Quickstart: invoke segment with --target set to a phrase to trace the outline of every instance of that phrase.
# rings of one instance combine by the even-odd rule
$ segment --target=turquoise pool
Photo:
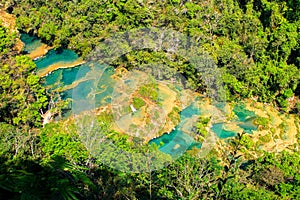
[[[186,133],[182,131],[182,128],[187,119],[191,118],[194,115],[199,115],[201,114],[200,109],[194,104],[192,104],[180,112],[180,117],[181,121],[180,122],[175,128],[172,132],[163,134],[163,135],[150,141],[149,140],[149,144],[155,143],[158,147],[159,145],[159,150],[165,153],[170,155],[174,158],[175,158],[181,155],[187,151],[195,147],[201,148],[201,143],[195,141],[193,137]]]
[[[37,70],[41,70],[46,68],[51,65],[56,64],[60,62],[65,63],[71,63],[77,60],[78,59],[78,55],[73,51],[66,49],[59,49],[55,50],[51,49],[45,56],[41,58],[34,61],[36,63],[37,69]]]
[[[116,81],[110,77],[114,74],[114,68],[107,66],[103,66],[96,63],[86,63],[76,67],[60,69],[56,70],[44,77],[44,84],[51,89],[73,85],[68,89],[64,90],[61,94],[62,99],[72,99],[71,103],[73,108],[72,112],[77,114],[83,111],[106,105],[110,103]],[[183,127],[186,126],[186,122],[194,116],[198,116],[202,114],[199,108],[193,104],[192,104],[180,112],[180,122],[171,133],[166,133],[159,137],[151,140],[149,143],[158,145],[160,151],[170,155],[175,158],[181,155],[191,148],[201,148],[202,144],[199,142],[195,141],[193,137],[183,131]],[[78,59],[78,55],[73,51],[66,49],[59,49],[57,50],[51,50],[43,57],[36,60],[37,70],[45,69],[51,65],[56,64],[60,62],[64,63],[73,62]],[[243,104],[238,104],[233,109],[233,111],[237,117],[236,124],[248,133],[252,133],[253,130],[257,130],[257,126],[252,123],[255,118],[255,113],[247,110]],[[30,36],[27,34],[22,34],[21,38],[25,45],[25,51],[30,52],[42,45],[41,41],[38,38]],[[237,134],[233,131],[224,130],[224,123],[217,123],[212,125],[211,129],[218,137],[222,139],[235,136]],[[223,109],[225,106],[224,102],[216,105],[219,109]],[[130,85],[130,80],[126,82],[125,83]],[[65,115],[70,115],[70,111]]]
[[[29,34],[21,34],[21,41],[25,44],[24,47],[24,51],[25,53],[29,53],[33,51],[37,48],[41,46],[42,44],[41,40],[36,37],[28,35]]]

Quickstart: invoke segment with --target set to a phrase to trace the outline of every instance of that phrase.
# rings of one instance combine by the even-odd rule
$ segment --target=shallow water
[[[181,122],[177,125],[175,130],[168,134],[164,134],[157,138],[153,139],[148,143],[154,143],[159,146],[159,150],[165,153],[169,154],[173,157],[177,157],[183,154],[187,150],[194,148],[201,148],[202,144],[196,141],[189,135],[181,131],[182,123],[184,119],[190,118],[194,115],[201,115],[201,111],[194,106],[189,106],[180,113],[181,118]],[[237,115],[238,119],[235,123],[240,127],[247,133],[252,133],[253,130],[257,130],[257,126],[252,123],[255,118],[255,113],[247,110],[245,105],[241,104],[236,106],[233,111]],[[225,123],[217,123],[212,125],[211,129],[219,138],[223,139],[233,137],[238,134],[234,131],[225,129]]]
[[[96,106],[96,107],[103,106],[109,103],[111,103],[111,98],[113,94],[115,83],[116,85],[116,81],[110,77],[114,74],[114,69],[111,67],[105,69],[101,77],[98,81],[97,88],[97,93],[95,98]]]
[[[245,105],[243,104],[238,104],[234,106],[233,111],[237,117],[238,117],[239,121],[244,122],[248,121],[247,120],[256,116],[254,112],[252,111],[247,110]]]
[[[194,115],[200,115],[201,113],[200,109],[196,106],[193,104],[189,106],[180,112],[181,121],[182,120],[183,120],[187,118],[191,118]]]
[[[43,81],[44,79],[44,85],[47,86],[51,86],[49,85],[54,86],[56,84],[60,83],[62,78],[62,74],[63,70],[57,70],[53,72],[52,73],[45,77],[44,77]]]
[[[43,57],[39,59],[35,60],[36,65],[37,67],[37,71],[46,69],[48,67],[51,65],[61,62],[62,63],[70,63],[74,62],[78,59],[78,55],[73,51],[67,49],[63,49],[55,50],[52,49]]]
[[[253,122],[254,119],[255,121],[256,116],[254,112],[252,111],[247,110],[245,105],[243,104],[239,104],[234,106],[233,111],[238,118],[238,122],[237,125],[244,130],[244,132],[248,133],[252,133],[252,131],[256,131],[258,127]]]
[[[78,80],[82,78],[91,70],[89,66],[86,64],[84,64],[77,67],[70,68],[64,69],[60,69],[61,72],[62,70],[62,77],[61,81],[62,81],[64,85],[69,85]]]
[[[175,129],[175,130],[168,134],[166,133],[159,137],[151,140],[149,144],[155,143],[158,147],[159,145],[159,150],[165,153],[171,155],[174,159],[174,157],[178,157],[184,153],[188,150],[192,149],[194,147],[201,147],[201,143],[197,142],[189,135],[177,129]]]
[[[248,133],[252,133],[252,131],[255,131],[259,128],[251,122],[246,122],[248,123],[242,123],[237,125],[244,130],[244,132]]]
[[[224,123],[215,123],[217,124],[213,124],[211,128],[211,129],[219,138],[224,139],[229,137],[233,137],[236,136],[237,133],[234,131],[224,130]]]
[[[170,155],[174,158],[175,158],[181,155],[187,151],[185,150],[189,150],[195,147],[201,147],[201,143],[198,142],[193,139],[190,135],[183,132],[182,128],[186,123],[188,119],[196,115],[200,115],[201,114],[200,109],[194,104],[192,104],[180,112],[180,119],[181,119],[180,123],[176,126],[174,130],[168,134],[167,133],[157,138],[153,139],[149,142],[150,144],[154,143],[159,146],[159,150],[165,153]]]
[[[25,44],[24,47],[24,51],[25,53],[29,53],[33,51],[42,45],[42,44],[41,40],[36,37],[28,35],[29,34],[21,34],[21,41]]]
[[[72,111],[64,113],[66,117],[73,113],[77,114],[83,111],[110,104],[116,82],[111,76],[115,73],[113,67],[104,66],[94,63],[85,63],[76,67],[59,69],[52,72],[43,78],[44,80],[44,85],[55,88],[59,86],[67,88],[61,94],[62,99],[72,99]],[[154,143],[159,146],[159,150],[165,153],[169,154],[173,157],[178,157],[188,150],[194,148],[201,148],[202,144],[194,140],[190,133],[183,132],[184,130],[188,130],[192,128],[193,123],[188,123],[193,117],[201,115],[200,109],[194,104],[192,104],[180,112],[180,122],[173,131],[168,134],[167,133],[148,142],[151,144]],[[59,63],[72,63],[78,59],[78,55],[73,51],[66,49],[60,49],[58,50],[51,50],[43,57],[36,60],[37,70],[44,70],[51,65]],[[238,118],[236,122],[238,126],[248,133],[252,133],[253,130],[257,130],[257,126],[253,125],[253,119],[255,119],[255,113],[247,110],[243,104],[234,106],[233,111]],[[21,38],[25,45],[25,52],[31,52],[43,44],[41,42],[37,37],[32,37],[26,34],[22,34]],[[221,139],[235,136],[237,132],[226,130],[224,128],[224,123],[217,123],[212,125],[211,130]],[[219,109],[224,109],[225,105],[224,103],[216,105]],[[124,82],[130,85],[130,80]],[[180,90],[183,88],[178,88],[176,89]]]

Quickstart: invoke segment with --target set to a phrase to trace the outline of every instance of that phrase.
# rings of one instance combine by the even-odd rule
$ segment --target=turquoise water
[[[151,140],[149,144],[155,143],[158,147],[159,145],[159,150],[165,153],[171,155],[174,159],[174,157],[178,157],[180,156],[188,150],[192,149],[193,147],[200,148],[201,148],[201,143],[197,142],[189,135],[177,129],[175,129],[175,130],[168,134],[166,133],[159,137]]]
[[[169,154],[173,157],[177,157],[181,155],[187,151],[185,150],[191,149],[193,144],[193,146],[197,146],[195,145],[201,146],[201,144],[196,142],[192,137],[187,134],[186,134],[181,131],[176,129],[169,134],[164,134],[158,139],[151,140],[149,143],[154,143],[159,146],[159,150],[167,154]]]
[[[252,133],[252,131],[256,131],[258,129],[257,124],[256,126],[253,122],[254,119],[256,119],[256,117],[249,117],[251,118],[246,118],[248,119],[243,122],[239,123],[238,122],[238,126],[242,128],[246,133]]]
[[[65,97],[73,99],[73,112],[77,114],[83,111],[88,110],[107,105],[107,104],[111,103],[111,98],[114,88],[116,81],[110,77],[114,74],[114,68],[106,66],[100,65],[97,63],[89,63],[89,65],[93,66],[91,70],[93,70],[91,75],[92,77],[90,80],[82,82],[77,86],[71,90],[66,93]],[[77,73],[78,75],[75,80],[77,81],[81,79],[81,77],[85,77],[86,72],[87,73],[91,71],[84,69],[84,65],[82,65]]]
[[[238,120],[236,122],[239,127],[243,129],[244,132],[251,134],[252,132],[257,130],[257,126],[255,125],[254,125],[253,121],[256,117],[255,113],[246,109],[246,106],[243,104],[237,104],[239,105],[235,105],[233,109],[234,114],[238,117]],[[236,136],[236,132],[234,131],[224,130],[224,123],[218,123],[212,125],[212,131],[216,133],[216,134],[219,138],[223,139]]]
[[[236,132],[232,131],[224,130],[224,123],[215,123],[217,124],[213,124],[211,129],[219,138],[224,139],[229,137],[233,137],[236,136]]]
[[[71,103],[73,110],[65,113],[67,117],[73,112],[75,114],[111,103],[111,99],[116,81],[110,77],[114,74],[114,70],[112,67],[104,66],[94,63],[87,63],[73,68],[59,69],[54,71],[44,78],[44,85],[55,88],[58,86],[62,87],[73,84],[76,81],[78,81],[78,85],[72,89],[66,90],[61,93],[61,98],[65,100],[68,99],[72,99]],[[169,154],[173,157],[178,157],[190,149],[195,148],[201,148],[202,144],[194,140],[193,137],[183,131],[184,126],[192,126],[185,123],[194,116],[202,115],[200,110],[196,105],[192,104],[180,112],[180,122],[170,134],[164,134],[157,138],[153,139],[149,142],[150,144],[154,143],[159,146],[159,150],[165,153]],[[57,50],[51,50],[43,57],[35,61],[38,70],[44,69],[53,64],[60,62],[66,63],[73,62],[78,59],[78,55],[73,51],[66,49],[61,49]],[[253,119],[255,119],[255,113],[247,110],[243,104],[239,104],[234,107],[233,111],[238,117],[237,123],[245,132],[250,133],[258,128],[253,123]],[[25,45],[25,51],[30,52],[42,45],[41,41],[37,37],[32,37],[26,34],[22,34],[21,38]],[[224,123],[213,124],[211,129],[220,138],[225,138],[232,137],[237,134],[233,131],[224,130]],[[226,106],[224,103],[220,103],[215,106],[222,109]],[[130,84],[130,79],[124,83]],[[93,77],[87,77],[89,73]],[[183,88],[177,88],[177,90],[181,90]]]
[[[53,71],[43,78],[44,82],[44,86],[48,86],[49,89],[54,89],[58,87],[62,87],[67,86],[73,84],[78,80],[78,84],[74,88],[66,90],[61,93],[61,97],[63,100],[72,99],[72,103],[75,108],[73,111],[79,112],[91,109],[97,106],[102,106],[105,104],[110,103],[111,99],[111,95],[115,84],[114,80],[110,77],[114,72],[112,68],[104,69],[108,68],[94,63],[86,63],[76,67],[68,68],[64,68]],[[37,67],[37,71],[45,69],[51,65],[59,63],[70,63],[75,61],[78,59],[78,55],[73,51],[66,49],[58,49],[56,50],[51,50],[44,56],[34,61]],[[22,34],[21,37],[22,40],[25,44],[25,51],[30,52],[42,45],[41,40],[35,37],[31,36],[27,34]],[[87,75],[93,68],[95,77],[92,77],[85,79]],[[99,74],[99,77],[96,76]],[[101,75],[101,79],[99,79]]]
[[[73,102],[72,103],[72,111],[74,114],[78,114],[84,111],[90,110],[95,108],[95,104],[94,100],[93,95],[90,95],[92,91],[93,87],[90,87],[94,84],[94,80],[90,80],[82,82],[78,85],[78,86],[71,90],[70,91],[68,94],[71,94],[72,96],[68,98],[72,98]]]
[[[238,122],[237,125],[244,130],[244,132],[248,133],[252,133],[252,131],[256,131],[258,127],[253,123],[253,121],[256,117],[255,113],[252,111],[247,110],[245,105],[243,104],[239,104],[234,106],[233,111],[238,118]]]
[[[189,106],[180,112],[180,113],[181,120],[185,120],[184,119],[190,118],[194,115],[200,115],[201,113],[200,109],[196,106],[193,104]]]
[[[114,69],[111,67],[109,67],[105,69],[97,85],[97,91],[98,91],[95,97],[96,107],[107,105],[109,102],[110,104],[112,99],[111,99],[114,89],[114,87],[116,83],[116,81],[110,77],[114,74]]]
[[[44,83],[45,86],[55,86],[53,85],[58,84],[60,83],[62,78],[62,74],[63,70],[57,70],[55,71],[54,71],[50,74],[47,76],[43,78],[45,82]]]
[[[150,144],[155,143],[158,147],[159,145],[159,150],[165,153],[170,155],[174,158],[177,158],[188,150],[192,149],[193,147],[200,148],[201,148],[201,143],[198,142],[194,140],[191,136],[187,134],[182,131],[182,127],[183,127],[186,119],[190,118],[194,115],[200,115],[201,113],[199,108],[193,104],[192,104],[180,112],[180,119],[181,119],[180,123],[176,126],[174,130],[168,134],[167,133],[157,138],[153,139],[148,143]]]
[[[247,110],[245,105],[243,104],[239,104],[234,106],[233,111],[237,117],[238,117],[239,121],[244,122],[248,121],[246,120],[252,118],[256,116],[254,112]]]
[[[53,64],[55,64],[59,62],[68,63],[70,63],[75,61],[78,59],[78,55],[73,51],[66,49],[62,49],[54,50],[52,49],[43,57],[39,59],[35,60],[36,65],[38,70],[44,69]]]
[[[25,53],[29,53],[33,51],[37,48],[42,45],[42,44],[41,40],[36,37],[28,35],[29,34],[21,34],[21,40],[25,45],[24,44],[24,49]]]
[[[84,64],[77,67],[69,68],[65,69],[61,69],[62,73],[62,79],[61,79],[64,85],[69,85],[73,83],[75,81],[81,79],[86,76],[86,75],[91,69],[88,64]]]
[[[181,121],[176,127],[175,130],[168,134],[164,134],[157,138],[153,139],[149,142],[150,144],[154,143],[159,146],[159,150],[165,153],[170,155],[175,158],[183,154],[187,150],[194,148],[201,148],[202,144],[196,141],[189,135],[181,131],[183,120],[190,118],[194,115],[201,115],[201,111],[193,105],[189,106],[180,113]],[[237,115],[238,119],[237,123],[239,127],[240,127],[247,133],[252,133],[253,130],[257,130],[257,126],[252,123],[255,118],[255,113],[246,109],[245,105],[240,104],[240,105],[235,106],[233,111]],[[233,137],[237,135],[236,131],[224,130],[224,123],[217,123],[212,125],[211,129],[219,138],[223,139]],[[224,106],[222,105],[219,107],[224,108]]]
[[[72,97],[73,98],[75,99],[73,100],[78,100],[82,101],[86,99],[89,99],[88,95],[89,95],[92,89],[92,87],[90,87],[94,84],[94,80],[87,80],[89,81],[85,81],[80,83],[76,87],[71,90],[73,90]]]
[[[44,69],[53,64],[60,62],[66,63],[73,62],[77,59],[78,59],[78,56],[74,51],[66,49],[55,49],[57,50],[52,49],[43,57],[34,61],[36,63],[37,69],[38,70]],[[21,37],[20,37],[22,41],[25,45],[24,50],[25,52],[29,53],[33,51],[43,44],[42,43],[41,40],[34,36],[30,36],[29,34],[21,34]]]
[[[89,66],[85,64],[79,66],[71,68],[61,69],[56,70],[47,75],[48,76],[43,77],[44,82],[44,86],[47,86],[51,88],[52,89],[54,89],[58,87],[61,87],[72,84],[73,83],[77,80],[79,80],[85,77],[87,73],[91,70]],[[70,96],[72,95],[67,95]]]

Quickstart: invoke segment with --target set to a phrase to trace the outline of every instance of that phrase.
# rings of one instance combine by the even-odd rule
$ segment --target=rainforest
[[[0,0],[0,199],[190,199],[300,199],[300,0],[158,0],[57,0]]]

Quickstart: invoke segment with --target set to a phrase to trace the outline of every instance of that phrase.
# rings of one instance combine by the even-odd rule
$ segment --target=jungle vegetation
[[[36,67],[34,62],[27,56],[12,49],[19,35],[10,31],[0,23],[0,199],[263,199],[300,199],[300,152],[288,150],[275,153],[266,152],[258,149],[259,157],[241,156],[240,152],[246,152],[251,142],[245,133],[227,140],[223,151],[219,152],[212,151],[206,158],[199,158],[190,151],[163,169],[146,173],[127,173],[108,167],[91,156],[78,137],[72,122],[59,121],[42,127],[41,111],[46,111],[51,98],[42,85],[42,79],[35,74]],[[166,27],[187,34],[200,44],[213,59],[221,71],[228,102],[249,98],[253,98],[260,102],[270,103],[281,112],[300,115],[300,0],[245,0],[241,1],[231,0],[203,0],[197,1],[169,0],[157,1],[117,0],[113,1],[101,0],[46,1],[42,0],[0,0],[0,6],[17,17],[17,27],[19,31],[38,36],[44,42],[57,48],[62,47],[74,50],[83,57],[87,56],[103,39],[115,33],[142,27]],[[186,61],[182,61],[180,57],[170,60],[163,52],[145,51],[133,51],[114,62],[116,66],[121,64],[128,68],[159,60],[194,80],[198,80]],[[108,129],[110,121],[100,117],[99,122],[117,145],[128,151],[133,145],[126,137]],[[138,106],[144,103],[137,98],[134,103]],[[300,143],[300,135],[298,131],[298,146]],[[200,83],[199,90],[205,89]],[[146,147],[140,151],[148,151]],[[198,125],[202,130],[204,125]]]

